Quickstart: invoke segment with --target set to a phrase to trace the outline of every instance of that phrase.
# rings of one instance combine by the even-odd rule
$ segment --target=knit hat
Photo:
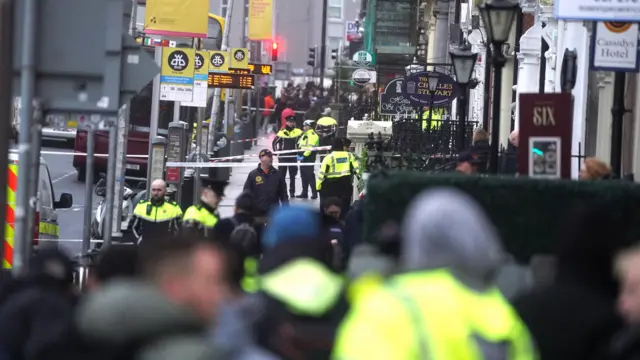
[[[282,207],[276,210],[271,214],[268,225],[263,236],[263,247],[266,249],[274,248],[278,244],[299,239],[314,239],[318,237],[320,233],[320,217],[318,213],[307,207],[294,205]]]

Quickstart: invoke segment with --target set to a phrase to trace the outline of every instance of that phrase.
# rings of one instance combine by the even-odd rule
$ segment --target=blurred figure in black
[[[135,278],[138,274],[138,248],[129,244],[112,244],[110,247],[101,249],[97,262],[90,270],[87,282],[87,288],[91,291],[99,288],[111,280],[126,278]]]
[[[249,192],[245,191],[236,198],[234,213],[232,217],[221,219],[214,228],[214,238],[225,243],[231,242],[231,236],[238,227],[243,224],[247,224],[254,228],[256,235],[256,244],[241,244],[247,256],[259,256],[261,252],[261,248],[259,240],[263,229],[263,224],[256,223],[253,216],[254,208],[254,196]]]
[[[483,161],[479,155],[469,150],[465,150],[459,155],[456,167],[456,172],[466,175],[474,175],[478,173]]]
[[[631,243],[627,236],[630,222],[625,211],[615,204],[597,203],[584,203],[571,212],[569,218],[563,220],[564,232],[559,239],[559,246],[557,252],[557,270],[553,283],[549,286],[538,288],[515,299],[513,305],[529,329],[539,351],[541,360],[588,359],[604,359],[609,349],[612,337],[622,326],[622,320],[616,312],[616,299],[618,291],[618,284],[613,275],[613,259],[616,253]]]
[[[490,156],[490,149],[489,136],[487,132],[483,129],[479,129],[474,132],[473,137],[473,142],[471,147],[471,151],[479,156],[479,160],[481,161],[478,165],[478,173],[486,173],[487,170],[488,160]]]
[[[343,235],[344,224],[341,220],[342,202],[339,198],[333,197],[327,199],[323,202],[324,228],[327,234],[328,240],[334,249],[333,260],[334,268],[341,270],[346,266],[346,259],[344,251],[342,249],[347,247],[345,243],[344,234]]]
[[[79,359],[76,345],[72,336],[74,332],[74,310],[77,299],[77,295],[74,290],[73,277],[73,263],[68,256],[56,248],[42,249],[30,262],[28,273],[21,286],[15,289],[13,293],[7,295],[0,307],[0,358],[13,360],[62,359]]]

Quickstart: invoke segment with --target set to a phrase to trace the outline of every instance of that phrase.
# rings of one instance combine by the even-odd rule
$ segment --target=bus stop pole
[[[150,118],[150,124],[149,143],[147,167],[146,195],[146,199],[150,198],[150,188],[152,180],[151,159],[153,149],[153,143],[156,138],[158,131],[159,113],[160,91],[160,75],[159,73],[153,78],[152,98]],[[159,67],[161,66],[162,58],[162,47],[155,47],[154,59]]]
[[[13,28],[13,0],[0,0],[0,112],[7,119],[13,119],[12,108],[13,108],[12,79],[13,74],[12,67],[12,60],[13,52],[12,45],[13,36],[12,32]],[[8,169],[8,159],[9,139],[11,131],[9,121],[5,121],[5,128],[0,130],[0,169]],[[0,178],[0,204],[7,204],[7,176]],[[6,206],[0,206],[0,224],[2,224],[2,229],[6,229]],[[4,244],[7,240],[3,239],[0,248],[0,262],[4,263]],[[3,270],[0,277],[0,285],[3,282],[5,274]]]
[[[209,129],[207,147],[207,152],[212,158],[214,153],[216,129],[216,124],[218,116],[220,104],[221,88],[215,88],[214,90],[212,102],[211,116],[209,125]],[[227,11],[225,18],[225,25],[223,30],[223,34],[221,46],[221,51],[226,51],[228,48],[231,23],[231,15],[233,11],[234,0],[228,0]],[[227,125],[226,120],[223,120],[223,128],[226,133]],[[232,91],[228,91],[229,94]]]
[[[27,230],[28,220],[27,216],[28,204],[30,196],[28,184],[29,168],[25,164],[29,164],[31,148],[31,128],[33,121],[33,102],[35,94],[35,80],[36,42],[38,18],[38,0],[24,0],[24,10],[22,22],[23,37],[20,50],[22,55],[20,65],[20,124],[18,152],[19,156],[19,164],[23,164],[18,169],[18,184],[15,209],[15,227],[14,246],[13,273],[19,277],[27,271],[28,261],[28,253],[26,247],[30,247],[32,243],[31,239],[32,235]]]

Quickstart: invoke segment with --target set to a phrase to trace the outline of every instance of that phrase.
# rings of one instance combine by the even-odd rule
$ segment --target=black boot
[[[302,194],[295,196],[296,198],[303,199],[308,199],[308,197],[309,199],[308,194]]]
[[[314,200],[318,198],[318,193],[316,192],[314,192],[311,197],[312,200]]]

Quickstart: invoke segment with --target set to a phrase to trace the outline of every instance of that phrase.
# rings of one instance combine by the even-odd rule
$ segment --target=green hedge
[[[506,249],[519,261],[527,262],[533,254],[547,254],[553,252],[555,242],[569,208],[581,200],[596,200],[600,203],[610,204],[611,211],[630,215],[639,220],[629,230],[629,235],[640,239],[640,187],[632,183],[624,183],[613,181],[592,182],[537,180],[524,178],[500,177],[485,177],[407,172],[390,173],[386,175],[376,174],[371,177],[368,183],[365,211],[365,235],[367,239],[374,239],[381,225],[389,219],[400,221],[411,199],[425,189],[433,187],[450,186],[458,188],[473,196],[486,210],[491,219],[498,228]]]

